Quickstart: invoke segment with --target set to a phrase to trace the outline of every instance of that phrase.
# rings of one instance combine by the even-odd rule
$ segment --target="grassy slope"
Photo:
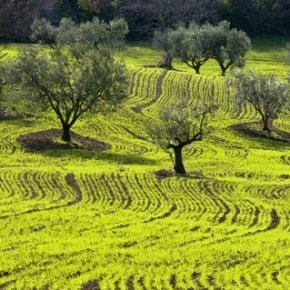
[[[288,145],[241,136],[227,128],[232,124],[255,119],[256,115],[250,107],[239,112],[223,92],[223,81],[215,64],[211,61],[202,70],[203,76],[195,76],[191,70],[179,63],[174,64],[181,72],[170,72],[163,78],[161,96],[157,95],[156,86],[162,70],[141,68],[145,64],[157,62],[161,52],[135,45],[130,47],[123,57],[132,71],[130,96],[121,109],[108,117],[102,116],[85,119],[76,124],[74,130],[81,134],[95,137],[112,144],[112,149],[105,152],[92,152],[80,150],[33,153],[24,153],[15,139],[21,134],[59,126],[53,115],[25,121],[1,121],[0,126],[0,220],[1,237],[0,246],[0,285],[12,289],[79,289],[86,285],[90,289],[223,289],[286,289],[290,283],[290,223],[290,178],[289,174],[290,152]],[[214,99],[222,105],[213,125],[215,129],[207,139],[192,146],[186,152],[186,165],[189,170],[202,172],[206,178],[196,179],[172,178],[160,181],[155,178],[153,171],[172,166],[167,155],[149,142],[142,139],[145,135],[144,124],[148,118],[154,116],[159,107],[185,94],[190,94],[193,98]],[[254,42],[252,51],[248,54],[248,65],[264,71],[277,72],[283,79],[290,69],[283,63],[286,39],[261,38]],[[136,114],[131,108],[146,103],[156,101]],[[290,129],[287,116],[283,116],[277,123],[282,127]],[[12,53],[18,48],[11,46]]]

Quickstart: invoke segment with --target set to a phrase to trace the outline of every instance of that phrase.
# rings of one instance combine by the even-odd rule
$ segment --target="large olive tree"
[[[234,76],[228,80],[228,85],[230,90],[233,94],[237,102],[238,106],[249,104],[253,107],[260,116],[262,121],[262,129],[265,131],[271,131],[273,120],[276,119],[283,109],[289,102],[290,94],[289,85],[280,81],[275,75],[266,75],[252,71],[239,71],[234,73]]]
[[[160,109],[158,121],[150,123],[147,127],[148,134],[157,145],[163,149],[174,153],[174,169],[177,174],[187,174],[184,166],[182,152],[184,147],[198,141],[202,140],[207,128],[209,116],[213,114],[216,109],[216,105],[209,105],[199,102],[196,105],[192,106],[191,101],[187,98],[183,98],[172,105],[168,107]]]
[[[126,83],[126,74],[123,64],[116,62],[110,51],[102,49],[97,50],[82,44],[75,44],[64,48],[58,47],[49,52],[44,52],[40,49],[36,50],[31,50],[22,52],[16,66],[20,81],[24,90],[29,90],[27,96],[31,98],[35,104],[51,108],[55,113],[61,123],[63,131],[62,140],[67,141],[71,141],[70,129],[81,116],[90,110],[98,111],[108,106],[114,106],[125,97],[127,88]]]
[[[124,65],[114,59],[114,50],[122,46],[127,30],[127,24],[122,20],[114,20],[107,24],[94,18],[92,22],[86,22],[78,25],[69,19],[63,19],[58,27],[52,25],[45,19],[36,19],[32,28],[32,40],[51,43],[51,49],[47,51],[40,48],[22,51],[15,67],[15,73],[24,90],[29,90],[28,97],[32,98],[35,104],[51,108],[55,113],[61,123],[63,131],[62,140],[71,141],[70,129],[81,116],[90,110],[96,111],[113,106],[125,97],[127,88],[127,78]]]

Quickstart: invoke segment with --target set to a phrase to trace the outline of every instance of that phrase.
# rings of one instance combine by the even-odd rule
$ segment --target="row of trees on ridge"
[[[217,25],[205,24],[200,26],[194,23],[190,23],[189,27],[181,26],[175,29],[168,29],[164,31],[156,31],[154,35],[154,41],[155,45],[163,49],[166,54],[163,61],[159,62],[159,66],[169,69],[172,69],[172,59],[176,56],[180,58],[185,64],[194,69],[198,75],[202,66],[210,59],[216,60],[221,70],[222,76],[225,76],[226,72],[230,67],[235,66],[242,67],[245,62],[245,56],[250,47],[251,42],[250,39],[245,32],[235,29],[231,29],[229,22],[223,21]]]

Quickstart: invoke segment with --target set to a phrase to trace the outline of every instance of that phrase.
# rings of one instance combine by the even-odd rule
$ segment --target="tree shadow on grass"
[[[258,143],[264,147],[272,149],[274,148],[277,149],[289,149],[290,147],[290,133],[288,132],[275,127],[273,127],[271,132],[261,130],[261,123],[259,122],[250,122],[248,123],[238,124],[230,126],[230,130],[240,134],[241,135],[253,139],[251,140],[255,139],[260,142]]]
[[[35,132],[20,136],[16,139],[22,146],[23,150],[31,153],[38,154],[53,158],[61,158],[101,160],[124,165],[129,164],[134,164],[145,165],[158,163],[154,160],[150,159],[134,154],[129,154],[113,153],[107,149],[111,149],[111,145],[89,137],[84,137],[73,132],[71,132],[73,142],[68,143],[60,141],[62,131],[58,129],[52,129],[50,130]]]
[[[75,158],[89,160],[101,160],[121,165],[128,165],[132,164],[139,165],[153,165],[158,163],[157,161],[149,158],[134,154],[129,154],[115,153],[108,151],[96,151],[81,149],[75,149],[73,148],[69,150],[66,149],[52,150],[37,151],[36,154],[45,155],[43,156],[54,158]]]

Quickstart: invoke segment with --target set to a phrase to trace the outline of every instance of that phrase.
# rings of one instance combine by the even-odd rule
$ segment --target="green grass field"
[[[149,47],[131,45],[122,56],[128,65],[130,73],[130,86],[127,99],[118,111],[106,116],[88,116],[77,123],[73,129],[78,134],[92,137],[112,145],[111,149],[104,151],[93,151],[77,149],[65,150],[51,150],[29,153],[24,152],[17,140],[20,135],[60,127],[53,114],[41,115],[30,119],[0,121],[0,289],[125,289],[130,290],[249,289],[290,289],[290,144],[259,138],[245,136],[231,129],[231,125],[260,119],[251,107],[238,109],[224,91],[224,82],[215,63],[210,61],[202,70],[202,76],[197,76],[180,62],[175,62],[175,66],[179,71],[164,72],[158,69],[142,67],[158,62],[161,53]],[[212,123],[213,131],[204,140],[188,147],[185,153],[185,164],[188,171],[199,173],[204,178],[190,178],[172,177],[161,180],[156,178],[155,171],[172,168],[169,156],[148,140],[144,127],[147,120],[155,116],[159,107],[185,95],[189,95],[194,99],[212,100],[220,104],[220,109]],[[267,72],[278,73],[283,80],[290,71],[290,66],[285,64],[285,43],[290,39],[262,37],[255,40],[246,65]],[[283,115],[275,124],[279,127],[290,131],[289,116]],[[19,45],[9,45],[10,57],[16,56]]]

